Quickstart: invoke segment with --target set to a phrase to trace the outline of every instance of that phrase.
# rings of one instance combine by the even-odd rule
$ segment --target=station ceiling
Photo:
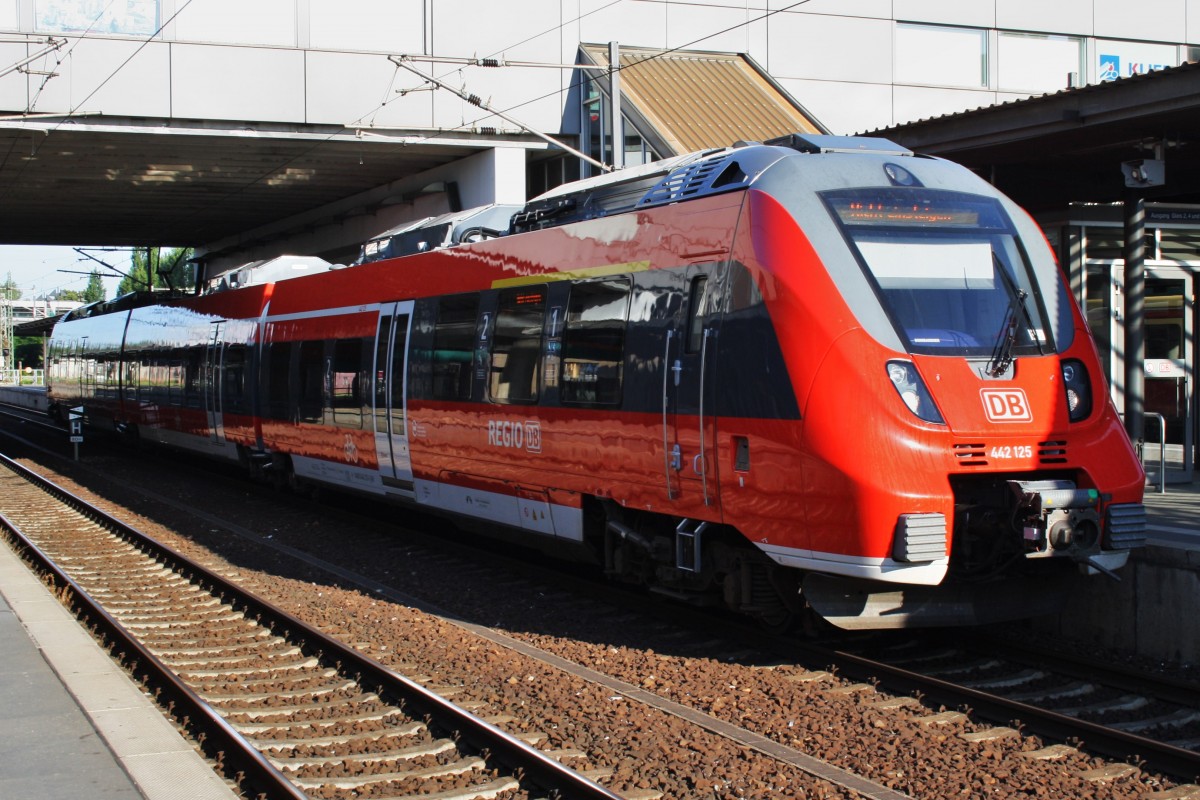
[[[234,129],[215,124],[118,119],[33,118],[0,120],[0,243],[134,246],[203,244],[318,209],[493,147],[503,138],[463,134],[360,135],[341,129],[265,127]]]
[[[1155,146],[1161,146],[1166,178],[1164,186],[1136,189],[1147,201],[1200,204],[1200,62],[1178,67],[874,131],[866,135],[884,136],[917,152],[944,157],[970,167],[1032,212],[1063,211],[1072,202],[1113,203],[1128,196],[1121,162],[1155,157]]]

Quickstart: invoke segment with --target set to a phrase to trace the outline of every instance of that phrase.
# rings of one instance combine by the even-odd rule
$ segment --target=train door
[[[212,442],[217,443],[223,440],[223,426],[220,383],[221,379],[221,363],[223,348],[223,320],[212,323],[209,339],[206,345],[203,366],[202,384],[203,390],[203,404],[206,411],[209,435]]]
[[[413,486],[406,413],[407,381],[407,354],[413,303],[407,301],[383,305],[381,309],[378,328],[374,364],[374,412],[376,448],[380,473],[384,486],[411,491]]]
[[[718,317],[715,312],[716,276],[711,266],[692,266],[687,269],[684,296],[666,339],[663,388],[664,468],[669,497],[680,502],[708,506],[716,505],[719,497],[716,449],[716,428],[712,387],[714,374]]]

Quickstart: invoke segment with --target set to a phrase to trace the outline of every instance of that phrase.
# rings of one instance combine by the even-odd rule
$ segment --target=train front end
[[[799,455],[806,519],[792,547],[759,546],[779,562],[808,566],[802,592],[817,614],[844,628],[987,623],[1057,611],[1075,589],[1077,574],[1114,576],[1145,537],[1144,473],[1108,395],[1105,377],[1087,328],[1040,231],[1027,214],[966,169],[938,159],[917,157],[886,141],[800,142],[797,155],[781,160],[757,181],[749,202],[762,281],[775,287],[772,314],[800,406],[803,442]]]

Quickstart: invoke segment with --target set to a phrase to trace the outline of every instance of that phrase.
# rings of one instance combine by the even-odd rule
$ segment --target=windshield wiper
[[[1034,331],[1034,327],[1026,301],[1028,293],[1019,287],[1008,273],[1003,264],[993,250],[993,263],[1010,296],[1010,302],[994,347],[987,371],[990,376],[999,377],[1007,372],[1013,363],[1018,334],[1018,325],[1023,323],[1030,336],[1034,337],[1038,350],[1042,352],[1041,342]]]
[[[1009,306],[1006,312],[1003,324],[994,347],[987,371],[993,377],[998,377],[1006,373],[1011,366],[1014,359],[1014,353],[1017,337],[1019,315],[1024,317],[1027,325],[1029,324],[1028,312],[1024,301],[1028,294],[1022,290],[1018,289],[1011,297]]]

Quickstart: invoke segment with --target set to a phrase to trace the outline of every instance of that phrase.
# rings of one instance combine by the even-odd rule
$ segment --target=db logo
[[[1022,389],[981,389],[980,393],[987,418],[991,421],[999,423],[1012,422],[1032,422],[1033,416],[1026,395]]]
[[[540,453],[542,445],[540,423],[536,421],[519,422],[495,420],[488,420],[488,444],[492,446],[526,450],[532,453]]]

